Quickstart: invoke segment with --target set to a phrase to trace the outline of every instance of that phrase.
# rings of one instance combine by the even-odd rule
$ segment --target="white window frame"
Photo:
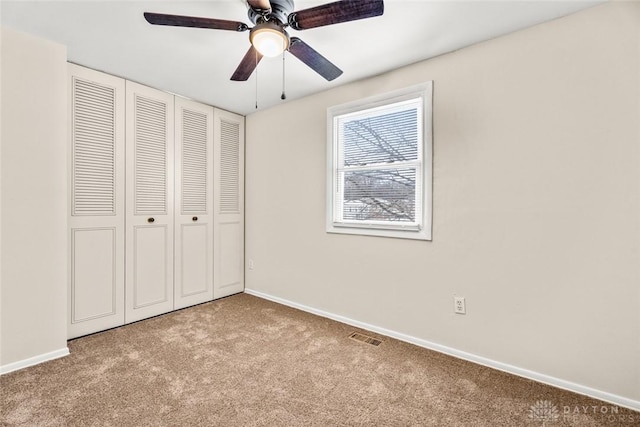
[[[378,95],[328,108],[327,113],[327,192],[326,231],[330,233],[351,234],[400,238],[424,240],[432,240],[432,196],[433,152],[432,107],[433,81],[387,93]],[[372,221],[366,222],[342,220],[337,210],[340,205],[339,197],[342,197],[338,172],[341,165],[337,122],[340,117],[355,116],[374,109],[421,98],[421,112],[418,123],[421,146],[418,147],[419,159],[411,164],[417,166],[416,175],[417,185],[420,185],[420,192],[416,196],[416,212],[421,212],[415,223],[396,223],[381,221]],[[380,165],[380,168],[389,168],[392,164]]]

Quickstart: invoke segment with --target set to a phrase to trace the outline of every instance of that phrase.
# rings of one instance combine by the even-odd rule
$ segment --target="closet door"
[[[216,168],[214,178],[214,298],[219,298],[244,291],[244,153],[244,117],[221,110],[215,109],[214,114],[214,156]]]
[[[174,96],[151,88],[126,81],[126,171],[127,175],[126,198],[126,300],[125,322],[129,323],[173,310],[174,299],[173,284],[173,198],[174,112]]]
[[[124,159],[125,80],[79,66],[69,64],[69,98],[70,174],[69,259],[68,320],[68,339],[118,326],[124,323]]]
[[[208,301],[213,300],[213,120],[213,107],[176,97],[175,102],[176,137],[175,158],[175,202],[175,309],[181,308]]]

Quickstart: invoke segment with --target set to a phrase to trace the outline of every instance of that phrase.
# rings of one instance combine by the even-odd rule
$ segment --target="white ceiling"
[[[217,30],[155,26],[148,24],[143,17],[144,11],[234,20],[250,24],[245,0],[103,1],[90,0],[74,1],[0,1],[1,25],[37,35],[67,45],[69,61],[120,76],[241,114],[249,114],[255,111],[256,93],[256,73],[246,82],[232,82],[230,77],[249,47],[248,32],[241,33]],[[329,83],[291,55],[286,54],[286,86],[287,100],[298,98],[426,59],[581,10],[605,0],[481,1],[435,1],[385,0],[384,16],[303,31],[289,30],[290,34],[298,36],[343,70],[345,74]],[[281,103],[282,79],[282,58],[263,58],[258,68],[258,107],[262,109]],[[296,11],[326,3],[332,0],[296,0]]]

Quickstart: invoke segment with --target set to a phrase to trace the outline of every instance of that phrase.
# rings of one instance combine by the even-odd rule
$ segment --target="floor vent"
[[[372,345],[377,346],[379,346],[382,342],[381,340],[365,335],[355,332],[348,337],[354,340]]]

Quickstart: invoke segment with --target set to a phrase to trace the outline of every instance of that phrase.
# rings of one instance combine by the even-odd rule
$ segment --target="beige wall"
[[[1,36],[1,178],[0,194],[2,213],[0,225],[1,245],[0,273],[1,293],[0,366],[3,371],[18,364],[34,362],[43,358],[60,356],[66,352],[67,241],[66,237],[67,163],[66,136],[67,132],[66,47],[10,30],[2,29]]]
[[[256,266],[245,275],[248,289],[442,345],[640,403],[640,3],[617,1],[373,78],[250,115],[247,119],[246,258]],[[326,107],[426,81],[434,80],[434,201],[433,242],[329,234],[325,232],[326,142]],[[467,297],[467,316],[453,315],[453,295]]]

